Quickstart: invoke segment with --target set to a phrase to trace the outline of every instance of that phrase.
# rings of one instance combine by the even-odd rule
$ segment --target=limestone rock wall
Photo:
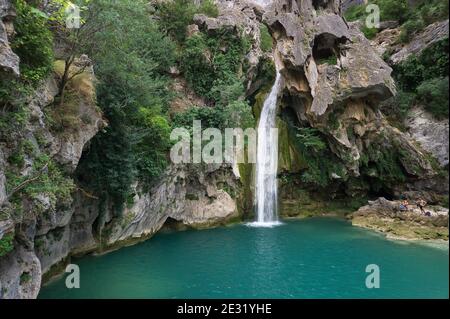
[[[359,177],[362,173],[360,168],[362,159],[372,145],[381,143],[393,149],[402,148],[402,167],[412,179],[423,178],[435,174],[424,153],[408,136],[391,127],[379,110],[378,103],[396,94],[396,88],[391,75],[392,70],[381,58],[355,25],[350,25],[341,17],[340,1],[292,1],[284,0],[274,2],[264,15],[262,20],[268,24],[277,43],[277,49],[284,66],[281,71],[285,81],[281,108],[290,108],[297,116],[297,125],[319,129],[327,138],[331,149],[344,164],[350,176]]]
[[[0,0],[0,76],[7,76],[7,74],[11,74],[17,76],[19,75],[19,59],[17,55],[12,51],[10,47],[8,38],[11,37],[14,31],[12,21],[15,16],[15,12],[11,5],[10,0]]]
[[[0,148],[0,239],[9,232],[14,234],[14,250],[6,255],[0,258],[0,282],[2,283],[1,298],[35,298],[40,289],[41,275],[47,271],[51,265],[62,260],[65,256],[64,252],[68,234],[66,228],[70,221],[73,213],[72,200],[58,201],[49,193],[43,192],[31,197],[23,197],[19,207],[9,202],[6,193],[6,185],[5,173],[9,168],[9,163],[5,160],[13,155],[23,140],[33,146],[35,155],[46,154],[62,166],[69,177],[79,160],[85,145],[105,124],[100,113],[93,104],[81,99],[77,109],[79,117],[83,114],[90,119],[88,124],[84,123],[68,133],[63,131],[57,132],[53,130],[46,119],[45,111],[50,108],[58,91],[55,77],[51,76],[40,85],[26,103],[29,119],[23,127],[3,137]],[[36,173],[32,169],[36,157],[25,153],[25,165],[20,173],[23,178],[32,178]]]

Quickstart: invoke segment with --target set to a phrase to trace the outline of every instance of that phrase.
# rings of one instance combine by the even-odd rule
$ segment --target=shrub
[[[17,16],[15,22],[15,30],[16,34],[11,43],[12,50],[20,57],[22,78],[32,83],[37,83],[42,79],[52,70],[53,56],[53,37],[47,26],[47,19],[44,14],[23,0],[15,0],[14,5],[17,12]]]
[[[204,14],[210,17],[218,17],[219,13],[219,11],[217,5],[212,1],[214,0],[203,0],[200,6],[197,11],[199,13]]]
[[[240,74],[242,65],[250,46],[248,39],[233,33],[228,30],[219,30],[213,35],[208,36],[202,33],[197,34],[187,39],[182,55],[181,64],[186,79],[196,93],[210,100],[223,106],[229,103],[230,94],[235,97],[240,89],[243,94],[244,88],[240,88],[243,82]],[[228,95],[227,101],[223,100],[224,94],[221,94],[225,87]]]
[[[417,89],[417,97],[418,101],[422,103],[423,106],[438,119],[444,119],[449,117],[449,76],[444,78],[437,78],[429,80],[424,81]]]
[[[406,43],[410,41],[414,33],[420,30],[424,27],[424,23],[420,17],[419,16],[415,19],[409,20],[402,25],[401,29],[400,40],[402,43]]]
[[[370,28],[365,25],[363,25],[361,29],[361,30],[367,39],[372,40],[370,39],[374,39],[377,34],[379,30],[376,28],[370,27],[372,28]]]
[[[187,81],[196,93],[202,96],[206,96],[211,89],[212,85],[212,81],[215,77],[215,73],[212,61],[208,58],[211,54],[204,35],[202,34],[198,34],[189,38],[186,42],[184,50],[183,49],[181,64]]]
[[[353,5],[347,9],[344,15],[346,20],[351,22],[359,20],[367,16],[366,15],[365,6],[361,5]]]
[[[403,62],[394,66],[394,77],[401,89],[410,92],[414,92],[416,89],[423,81],[432,79],[438,77],[444,77],[448,76],[449,64],[448,54],[449,52],[448,38],[442,40],[423,50],[420,56],[412,55]]]
[[[406,177],[400,160],[402,156],[399,148],[388,146],[380,140],[371,142],[373,143],[367,146],[364,152],[365,156],[361,160],[362,173],[367,176],[372,180],[371,186],[374,191],[378,191],[384,188],[389,188],[394,185],[405,181]]]
[[[2,235],[4,236],[0,239],[0,257],[3,257],[14,249],[14,242],[13,244],[14,238],[14,234],[10,233],[9,234]]]
[[[322,133],[316,129],[312,128],[300,128],[293,126],[291,121],[288,119],[289,131],[289,135],[292,136],[295,146],[305,161],[308,167],[301,175],[302,182],[325,188],[332,180],[332,174],[335,173],[342,177],[346,176],[344,167],[338,158],[329,150],[327,141]]]
[[[273,40],[271,35],[266,25],[262,24],[260,24],[260,28],[261,44],[261,48],[263,52],[271,52],[273,47]]]
[[[410,6],[407,0],[376,0],[375,3],[379,5],[380,9],[381,20],[385,21],[390,20],[397,20],[401,23],[405,22],[409,15],[410,11]]]
[[[171,1],[166,1],[160,4],[157,13],[160,19],[160,28],[180,43],[185,43],[187,27],[193,20],[195,14],[201,13],[211,17],[217,17],[219,13],[217,6],[213,2],[212,0],[204,0],[198,8],[191,0],[175,0]]]
[[[172,121],[173,128],[179,128],[183,127],[187,129],[191,129],[193,124],[193,120],[202,120],[202,128],[213,128],[224,129],[227,118],[226,120],[224,109],[219,107],[216,108],[212,107],[194,107],[182,113],[179,113],[175,115]]]

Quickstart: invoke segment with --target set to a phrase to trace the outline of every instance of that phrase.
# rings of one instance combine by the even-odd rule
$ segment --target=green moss
[[[292,173],[296,173],[308,167],[304,160],[298,152],[294,145],[295,136],[292,136],[288,125],[281,119],[277,117],[277,126],[279,134],[278,138],[279,150],[279,172],[284,171]]]
[[[246,163],[238,163],[238,167],[240,175],[241,186],[241,190],[237,201],[239,214],[242,216],[247,215],[252,212],[253,206],[253,194],[252,190],[253,180],[253,175],[254,165]]]
[[[336,55],[332,55],[326,58],[318,59],[320,60],[316,61],[317,63],[318,64],[324,64],[333,65],[337,65],[337,59]]]
[[[4,235],[3,236],[0,240],[0,257],[3,257],[14,249],[14,235],[13,233],[9,233]]]
[[[273,47],[273,40],[271,35],[266,25],[260,23],[261,46],[261,48],[263,52],[271,52]]]
[[[32,278],[30,273],[26,272],[25,272],[21,274],[20,279],[20,284],[22,285],[26,284],[30,282]]]
[[[380,136],[369,144],[364,151],[365,155],[361,160],[361,170],[364,175],[370,178],[371,182],[370,184],[373,191],[378,191],[382,189],[389,189],[396,185],[406,182],[406,174],[404,170],[402,162],[408,162],[407,156],[410,155],[405,153],[401,147],[384,142],[384,138]]]

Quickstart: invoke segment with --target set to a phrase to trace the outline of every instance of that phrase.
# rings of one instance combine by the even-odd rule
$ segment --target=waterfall
[[[276,128],[276,116],[278,96],[282,80],[282,77],[279,71],[279,66],[277,62],[277,71],[276,80],[269,95],[265,101],[261,113],[258,130],[256,171],[255,188],[255,197],[257,212],[257,221],[250,226],[263,227],[270,227],[279,224],[278,219],[277,175],[278,163],[278,131]]]

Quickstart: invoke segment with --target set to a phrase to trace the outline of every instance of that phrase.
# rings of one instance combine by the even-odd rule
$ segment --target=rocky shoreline
[[[449,210],[440,206],[430,206],[425,208],[425,211],[430,213],[430,216],[425,216],[418,207],[411,205],[407,211],[400,211],[401,201],[389,201],[384,198],[380,198],[374,201],[369,201],[368,205],[362,207],[357,211],[347,216],[354,226],[362,227],[385,234],[389,239],[412,240],[422,240],[431,241],[436,240],[448,242],[448,216]]]

